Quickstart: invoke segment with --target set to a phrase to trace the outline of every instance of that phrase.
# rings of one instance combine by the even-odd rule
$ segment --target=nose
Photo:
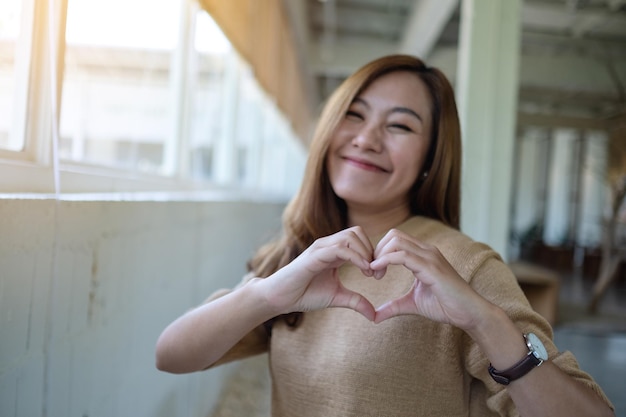
[[[352,144],[365,150],[370,150],[376,152],[380,152],[382,149],[383,140],[382,133],[378,126],[370,124],[364,124],[355,134],[352,140]]]

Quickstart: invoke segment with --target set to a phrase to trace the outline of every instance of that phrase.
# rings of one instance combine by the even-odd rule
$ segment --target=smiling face
[[[422,168],[431,142],[432,123],[430,94],[425,84],[416,74],[406,71],[396,71],[379,77],[354,99],[331,139],[326,161],[330,182],[335,193],[346,202],[349,212],[355,210],[404,212],[405,217],[409,215],[408,191],[423,172]]]

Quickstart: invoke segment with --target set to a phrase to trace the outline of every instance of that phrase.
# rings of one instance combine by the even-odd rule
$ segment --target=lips
[[[348,164],[364,170],[376,172],[388,172],[390,171],[381,166],[375,163],[364,158],[357,157],[351,156],[343,156],[342,159]]]

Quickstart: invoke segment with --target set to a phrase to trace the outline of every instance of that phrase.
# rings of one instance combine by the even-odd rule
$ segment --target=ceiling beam
[[[322,37],[325,31],[331,30],[335,32],[336,37],[346,39],[351,37],[356,38],[385,39],[397,41],[401,33],[401,29],[404,25],[407,13],[403,13],[401,9],[391,9],[387,11],[363,7],[349,6],[336,0],[326,0],[321,3],[315,1],[309,11],[311,29],[315,37]]]
[[[522,34],[522,42],[523,53],[532,53],[534,54],[543,52],[551,56],[556,54],[561,55],[582,55],[599,59],[623,60],[626,59],[626,50],[624,38],[600,38],[591,36],[587,36],[583,38],[575,38],[565,33],[549,33],[533,30],[527,27]]]
[[[626,37],[626,15],[612,10],[608,7],[595,7],[572,9],[563,4],[553,3],[548,3],[541,1],[525,1],[522,8],[522,22],[524,29],[543,30],[554,33],[567,33],[575,37],[582,37],[590,33],[611,37]]]
[[[609,121],[598,119],[566,116],[558,115],[536,114],[532,113],[518,112],[517,119],[518,126],[536,126],[552,128],[571,128],[585,130],[609,130],[610,126]]]
[[[346,41],[333,44],[332,48],[332,60],[328,60],[323,52],[325,45],[321,42],[315,42],[311,44],[310,57],[309,61],[314,74],[319,75],[325,75],[335,77],[346,77],[363,65],[372,60],[396,50],[396,44],[393,42],[379,41]]]
[[[424,59],[428,57],[439,39],[443,30],[458,7],[459,0],[419,0],[414,5],[401,41],[399,49],[400,53],[412,54]]]
[[[619,99],[616,94],[611,94],[594,91],[575,91],[552,88],[549,86],[536,87],[530,86],[521,86],[519,90],[519,100],[525,102],[533,102],[548,103],[556,107],[575,104],[584,107],[594,107],[603,106],[618,109],[624,105]]]

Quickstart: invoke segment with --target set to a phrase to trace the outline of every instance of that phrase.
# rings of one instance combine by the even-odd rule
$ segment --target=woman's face
[[[361,208],[387,210],[400,208],[408,210],[408,192],[421,172],[430,145],[431,129],[431,100],[427,87],[417,75],[404,71],[388,73],[377,79],[352,102],[345,116],[332,136],[326,162],[331,185],[335,193],[346,202],[349,208]]]

